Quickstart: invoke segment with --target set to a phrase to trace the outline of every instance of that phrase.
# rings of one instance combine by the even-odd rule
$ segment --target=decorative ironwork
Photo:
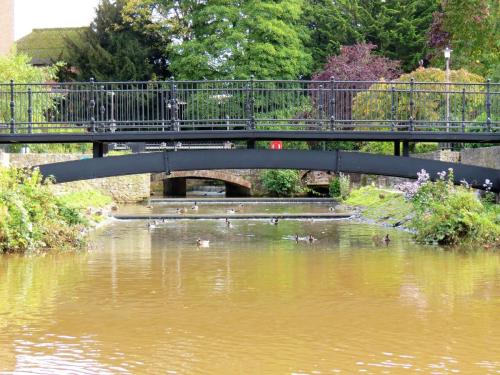
[[[332,79],[324,81],[250,80],[211,81],[186,81],[130,82],[82,82],[33,84],[12,82],[0,85],[0,135],[74,134],[139,132],[220,131],[242,130],[255,131],[316,131],[320,132],[365,131],[431,132],[470,133],[497,133],[500,129],[500,84],[491,82],[472,84],[460,83],[360,81],[340,81]]]

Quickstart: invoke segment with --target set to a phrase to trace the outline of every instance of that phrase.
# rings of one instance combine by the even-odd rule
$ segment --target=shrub
[[[345,175],[340,172],[339,176],[334,177],[330,182],[329,187],[329,193],[331,197],[337,200],[345,200],[349,196],[350,188],[350,179],[349,175]]]
[[[465,186],[453,186],[453,170],[449,169],[448,173],[444,172],[438,173],[439,177],[435,182],[425,181],[419,184],[415,183],[416,187],[408,197],[413,206],[415,215],[410,225],[416,230],[415,237],[418,242],[446,245],[453,245],[476,242],[485,243],[497,243],[500,239],[500,226],[497,221],[498,209],[487,209],[472,190]]]
[[[300,179],[299,172],[294,170],[268,170],[262,173],[262,183],[264,187],[270,195],[281,197],[293,196],[296,192],[297,193],[301,191],[300,183]]]
[[[79,233],[82,228],[83,220],[78,211],[60,202],[51,191],[47,183],[42,183],[42,177],[38,170],[28,171],[14,168],[10,169],[0,169],[0,253],[9,252],[22,252],[45,249],[71,247],[77,246],[81,244]]]

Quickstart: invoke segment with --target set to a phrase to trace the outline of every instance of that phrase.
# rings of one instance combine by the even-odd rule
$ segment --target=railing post
[[[414,111],[414,103],[413,99],[414,91],[414,80],[415,79],[411,78],[410,83],[410,96],[409,101],[410,109],[409,126],[409,130],[412,131],[414,130],[414,119],[413,115]]]
[[[391,88],[391,131],[394,131],[395,129],[395,123],[396,105],[396,99],[395,97],[396,93],[394,85],[392,85]]]
[[[33,117],[32,98],[32,90],[31,88],[32,87],[28,88],[28,133],[30,134],[32,133]]]
[[[96,127],[95,108],[96,104],[95,97],[95,83],[94,78],[90,78],[90,99],[89,106],[90,122],[91,132],[96,132]]]
[[[335,130],[335,105],[336,107],[335,97],[336,93],[334,87],[335,81],[334,83],[334,78],[333,75],[330,79],[331,90],[330,107],[330,130],[333,131]]]
[[[491,131],[491,80],[487,78],[486,85],[486,100],[485,104],[486,114],[486,125],[487,131]]]
[[[461,124],[462,132],[465,132],[465,123],[466,105],[466,90],[464,87],[462,90],[462,122]]]
[[[15,110],[14,91],[14,82],[12,79],[10,82],[10,118],[11,116],[10,123],[10,133],[13,134],[15,133]]]
[[[248,116],[247,125],[247,130],[254,130],[255,128],[255,123],[254,102],[254,76],[252,75],[247,85],[248,98],[247,99],[247,118]]]
[[[106,123],[104,114],[105,116],[106,109],[104,105],[104,98],[106,98],[106,93],[104,85],[100,85],[100,105],[99,109],[100,115],[100,119],[98,129],[101,131],[105,131],[105,123]]]
[[[323,91],[323,86],[321,83],[318,87],[318,125],[319,129],[322,129],[323,113],[324,109],[323,100],[324,102]]]
[[[175,84],[174,77],[171,77],[170,82],[170,97],[171,119],[171,125],[170,127],[172,131],[179,131],[178,114],[177,90],[177,85]]]

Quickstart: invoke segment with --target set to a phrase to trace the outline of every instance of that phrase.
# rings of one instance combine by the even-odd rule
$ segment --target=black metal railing
[[[223,130],[361,130],[479,132],[500,131],[500,83],[456,83],[361,81],[290,81],[249,79],[245,80],[217,81],[103,82],[29,84],[12,82],[0,85],[0,134],[11,134],[85,132]]]

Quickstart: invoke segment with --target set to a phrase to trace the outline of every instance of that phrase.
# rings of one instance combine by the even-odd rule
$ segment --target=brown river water
[[[182,220],[163,223],[150,231],[144,221],[117,221],[93,233],[90,251],[49,253],[44,256],[0,256],[0,374],[334,374],[338,373],[393,374],[415,373],[434,374],[500,374],[500,254],[483,251],[446,251],[414,244],[409,233],[346,221],[282,221],[276,226],[264,221],[234,221],[231,229],[222,221],[198,221]],[[312,244],[292,240],[295,234],[302,236],[311,234],[320,239]],[[392,240],[387,246],[372,242],[372,236],[390,234]],[[198,248],[195,243],[198,237],[210,240],[210,248]],[[125,213],[144,212],[144,208],[127,207]],[[155,208],[155,213],[167,212],[173,207]],[[270,207],[262,204],[261,211]]]

